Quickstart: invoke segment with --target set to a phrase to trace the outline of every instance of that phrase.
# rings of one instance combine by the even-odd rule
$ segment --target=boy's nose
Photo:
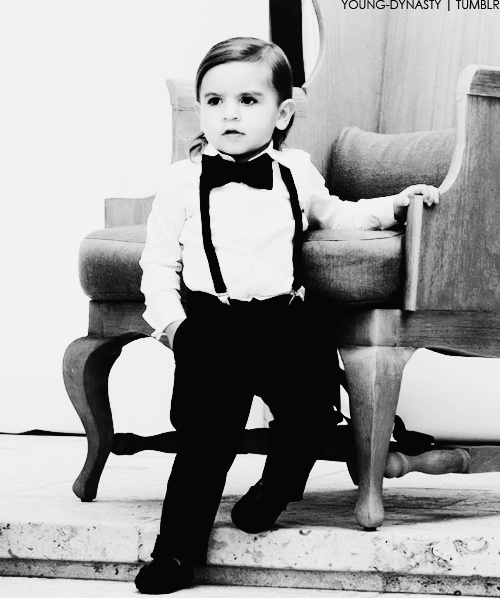
[[[236,105],[235,105],[231,103],[227,103],[225,109],[224,116],[224,120],[228,121],[231,120],[238,120],[239,118],[239,111]]]

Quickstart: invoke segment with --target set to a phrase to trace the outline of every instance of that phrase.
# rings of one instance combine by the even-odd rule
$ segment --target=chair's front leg
[[[384,512],[382,494],[382,486],[387,456],[399,395],[403,370],[405,365],[415,350],[410,348],[374,347],[351,347],[339,349],[344,364],[347,377],[350,408],[354,429],[354,435],[357,451],[359,478],[359,493],[355,514],[358,522],[364,529],[373,529],[379,527],[384,521]]]
[[[92,501],[96,496],[100,477],[112,447],[114,430],[108,392],[108,378],[112,366],[120,354],[123,346],[135,338],[128,335],[112,339],[89,337],[77,339],[66,350],[63,365],[63,375],[67,392],[83,424],[87,436],[88,446],[87,458],[81,472],[73,486],[74,493],[83,501]]]

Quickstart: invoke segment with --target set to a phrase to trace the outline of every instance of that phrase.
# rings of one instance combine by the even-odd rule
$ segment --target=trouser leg
[[[269,324],[273,329],[262,355],[262,397],[269,406],[275,420],[271,424],[269,449],[263,474],[263,480],[267,487],[276,487],[276,492],[285,493],[289,501],[301,500],[312,467],[321,454],[330,435],[335,433],[338,418],[334,406],[339,404],[340,388],[338,370],[338,359],[334,339],[326,334],[323,323],[305,303],[294,303],[289,310]]]
[[[169,480],[162,513],[157,554],[165,554],[190,560],[197,564],[204,564],[209,539],[224,487],[227,473],[235,457],[248,416],[253,394],[248,388],[248,358],[236,326],[227,318],[200,318],[190,315],[178,330],[174,344],[176,367],[171,414],[172,423],[178,432],[178,450]],[[222,315],[229,315],[228,309]]]

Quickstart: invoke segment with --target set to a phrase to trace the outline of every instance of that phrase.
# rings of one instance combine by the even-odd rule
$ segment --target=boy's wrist
[[[394,215],[394,219],[398,222],[402,224],[406,222],[408,206],[409,202],[407,197],[404,192],[402,192],[395,196],[394,195],[393,207]]]

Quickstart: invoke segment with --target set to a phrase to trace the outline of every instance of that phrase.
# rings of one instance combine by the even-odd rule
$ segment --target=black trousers
[[[334,433],[336,420],[334,407],[339,395],[338,364],[335,343],[315,320],[315,311],[307,309],[307,304],[297,297],[290,306],[290,295],[262,301],[241,302],[233,301],[229,307],[215,297],[202,293],[191,293],[188,302],[188,317],[177,330],[173,348],[176,365],[170,420],[178,433],[178,450],[168,484],[155,554],[189,559],[200,565],[205,562],[209,538],[224,488],[227,473],[235,458],[254,395],[260,396],[269,407],[274,418],[271,428],[269,451],[263,473],[263,481],[287,502],[301,500],[310,471],[322,450],[328,433]]]

